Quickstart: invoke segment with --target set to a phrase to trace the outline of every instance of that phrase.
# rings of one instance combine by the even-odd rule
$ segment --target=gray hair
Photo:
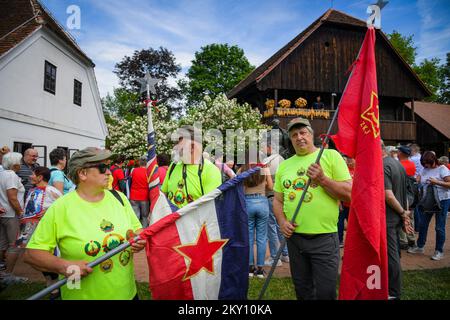
[[[11,152],[4,155],[2,161],[2,166],[3,166],[5,170],[11,170],[11,168],[15,165],[20,165],[21,163],[22,157],[23,157],[21,153],[13,152]]]
[[[314,136],[314,130],[311,128],[313,127],[307,126],[304,127]]]

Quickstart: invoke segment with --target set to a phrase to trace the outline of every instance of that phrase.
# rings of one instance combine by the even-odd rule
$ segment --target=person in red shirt
[[[122,168],[124,164],[124,157],[122,156],[118,156],[113,166],[111,166],[110,170],[113,178],[113,182],[112,186],[114,190],[120,191],[124,193],[126,192],[126,181],[124,172]]]
[[[401,146],[397,148],[398,150],[398,157],[400,162],[405,169],[406,173],[408,177],[412,177],[415,175],[416,169],[415,163],[407,158],[409,158],[411,154],[411,150],[409,147],[405,146]]]
[[[344,245],[344,232],[345,220],[349,221],[348,220],[349,213],[350,207],[350,203],[345,202],[341,202],[339,215],[338,222],[338,235],[340,243],[340,245],[341,249]],[[355,160],[352,158],[350,158],[345,155],[343,155],[343,157],[347,164],[349,171],[350,174],[353,180],[353,177],[355,169]]]
[[[139,161],[139,167],[133,168],[130,174],[130,201],[131,205],[142,225],[145,229],[149,224],[148,219],[150,210],[149,203],[148,192],[149,192],[147,175],[146,164],[146,159],[142,158]]]

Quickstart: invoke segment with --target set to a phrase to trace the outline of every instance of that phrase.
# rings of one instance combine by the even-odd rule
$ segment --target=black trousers
[[[294,233],[287,241],[290,263],[291,274],[295,288],[297,299],[302,300],[336,300],[336,289],[340,257],[338,233],[330,233],[313,236],[308,236]]]
[[[401,293],[401,277],[400,246],[400,231],[402,227],[401,222],[397,223],[391,223],[387,222],[387,240],[388,262],[388,279],[389,295],[400,299]]]

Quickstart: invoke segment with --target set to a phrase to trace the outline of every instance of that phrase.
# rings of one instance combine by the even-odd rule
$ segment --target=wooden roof
[[[450,105],[433,103],[420,101],[414,101],[414,109],[415,113],[450,140]],[[411,109],[411,103],[405,103],[406,106]]]
[[[304,45],[306,41],[316,33],[321,26],[338,26],[360,31],[362,38],[364,35],[363,30],[366,29],[366,22],[341,12],[333,9],[329,9],[302,32],[251,73],[248,77],[244,79],[228,93],[228,97],[232,98],[236,97],[246,90],[255,85],[260,86],[264,79],[270,75],[277,68],[284,64],[292,64],[292,61],[286,62],[292,54]],[[420,91],[420,98],[431,94],[422,81],[418,77],[411,68],[394,48],[382,31],[377,30],[378,38],[384,43],[386,48],[384,51],[390,51],[395,57],[402,68],[402,72],[409,78],[411,78],[406,81],[413,82],[415,87]],[[356,53],[348,65],[339,67],[346,68],[350,67],[352,61],[356,58]],[[354,43],[356,38],[352,35]],[[361,42],[357,44],[359,47],[362,42],[361,38]],[[284,89],[281,86],[276,89]],[[263,84],[264,89],[268,86]],[[298,91],[304,88],[297,88]],[[285,88],[289,90],[294,88]],[[342,87],[341,83],[338,87]],[[330,62],[335,64],[335,61]],[[273,77],[280,77],[278,75]]]
[[[0,0],[0,57],[5,54],[27,38],[41,27],[45,27],[68,45],[77,53],[82,57],[93,67],[96,65],[93,62],[81,49],[76,42],[52,16],[50,12],[37,0]]]

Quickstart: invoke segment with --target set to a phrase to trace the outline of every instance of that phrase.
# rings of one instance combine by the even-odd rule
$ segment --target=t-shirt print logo
[[[103,241],[103,245],[102,246],[105,253],[106,253],[112,250],[122,244],[125,240],[121,235],[114,233],[113,233],[106,236]]]
[[[361,114],[362,121],[360,125],[365,135],[372,133],[376,139],[380,133],[379,120],[379,106],[378,97],[376,93],[372,90],[371,94],[369,107]]]
[[[114,226],[111,222],[104,219],[103,219],[100,225],[100,228],[103,232],[108,233],[113,231],[114,230]]]

